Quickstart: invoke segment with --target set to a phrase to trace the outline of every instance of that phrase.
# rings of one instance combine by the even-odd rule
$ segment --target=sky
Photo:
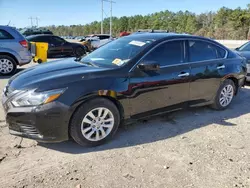
[[[0,25],[7,25],[10,21],[10,25],[18,28],[23,27],[31,26],[31,21],[28,17],[36,17],[39,19],[38,26],[59,25],[72,25],[85,24],[94,21],[101,21],[101,0],[0,0]],[[124,16],[129,16],[139,14],[145,15],[148,14],[161,11],[168,10],[176,12],[181,10],[183,11],[187,10],[196,13],[215,11],[224,6],[230,8],[238,8],[236,7],[246,8],[246,5],[250,3],[250,0],[113,0],[117,3],[113,3],[113,16],[119,17]],[[104,10],[107,15],[104,14],[104,17],[109,17],[110,11],[110,3],[106,2],[104,4]],[[33,24],[35,24],[36,20],[33,20]]]

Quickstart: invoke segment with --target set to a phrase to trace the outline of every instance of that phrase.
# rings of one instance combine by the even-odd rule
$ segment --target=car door
[[[190,96],[190,106],[202,105],[211,101],[215,95],[220,85],[221,79],[225,75],[226,61],[225,56],[226,58],[227,51],[218,46],[207,41],[195,40],[187,40],[187,44],[189,51],[189,61],[191,69]]]
[[[55,40],[58,41],[59,44],[61,44],[61,54],[64,55],[71,55],[73,54],[73,50],[72,43],[68,42],[61,38],[57,36],[54,36]]]
[[[189,65],[186,61],[185,45],[183,40],[175,40],[173,41],[166,41],[160,44],[143,57],[139,63],[130,73],[130,80],[129,87],[131,91],[132,95],[130,96],[131,114],[132,117],[136,115],[142,115],[145,113],[156,113],[161,112],[164,110],[172,110],[182,108],[186,103],[189,99],[189,79],[190,69]],[[155,62],[160,66],[159,70],[151,71],[145,71],[140,69],[140,64],[146,64],[151,62]]]
[[[35,37],[31,40],[34,42],[41,42],[48,43],[48,56],[50,54],[51,46],[51,44],[50,35],[42,35],[38,36],[33,36]]]
[[[51,36],[50,39],[51,43],[50,41],[49,50],[51,55],[65,55],[67,52],[66,48],[67,49],[66,47],[65,49],[65,43],[67,42],[59,37],[55,36]],[[71,50],[72,52],[72,47]]]

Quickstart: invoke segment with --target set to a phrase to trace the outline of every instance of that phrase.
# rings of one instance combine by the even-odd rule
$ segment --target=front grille
[[[24,133],[28,135],[39,135],[39,133],[36,128],[31,125],[19,123],[9,123],[9,129],[15,131]]]
[[[31,125],[23,124],[19,124],[20,128],[22,131],[23,132],[29,135],[39,135],[38,130],[37,132],[36,128]]]
[[[14,131],[21,132],[22,132],[19,125],[15,123],[10,123],[9,125],[9,129]]]

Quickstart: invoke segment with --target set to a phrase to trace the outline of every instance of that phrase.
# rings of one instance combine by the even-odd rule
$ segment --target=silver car
[[[9,26],[1,26],[0,24],[0,75],[10,75],[15,73],[17,66],[22,66],[22,65],[30,63],[32,59],[31,52],[30,54],[28,43],[24,37],[14,28]]]

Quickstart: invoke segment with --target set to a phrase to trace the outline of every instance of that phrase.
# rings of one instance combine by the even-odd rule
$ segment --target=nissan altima
[[[208,105],[217,110],[224,110],[232,103],[233,99],[245,82],[246,72],[246,60],[234,52],[214,41],[206,38],[194,36],[168,33],[143,33],[127,36],[113,41],[101,47],[84,57],[76,59],[71,58],[35,66],[18,73],[10,79],[3,92],[2,101],[10,134],[29,138],[44,142],[59,142],[67,140],[72,137],[78,144],[96,146],[110,140],[115,134],[121,122],[142,118],[179,109]]]

